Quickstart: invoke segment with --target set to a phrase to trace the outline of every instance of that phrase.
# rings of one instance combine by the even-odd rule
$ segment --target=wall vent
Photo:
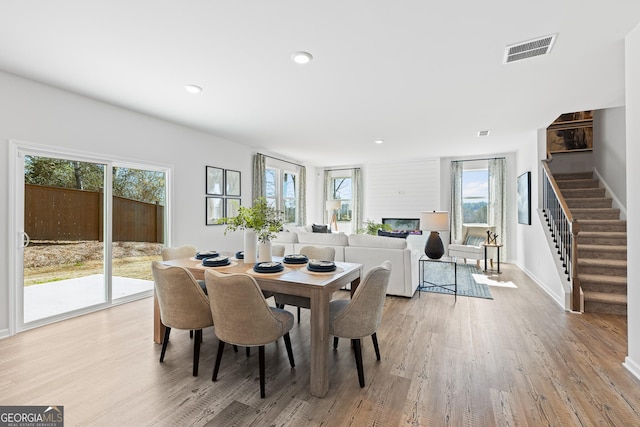
[[[505,50],[504,61],[505,64],[537,56],[549,54],[557,36],[557,34],[550,35],[523,42],[507,46]]]
[[[477,136],[480,137],[488,136],[490,134],[490,130],[481,130],[483,131],[478,131]]]

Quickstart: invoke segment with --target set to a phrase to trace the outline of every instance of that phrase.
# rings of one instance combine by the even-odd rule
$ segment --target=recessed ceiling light
[[[490,130],[481,130],[483,131],[478,131],[477,136],[479,137],[488,136],[490,134]]]
[[[195,85],[191,84],[188,84],[184,86],[184,88],[185,90],[190,93],[195,94],[202,92],[202,87]]]
[[[381,144],[385,141],[381,139],[380,139],[373,141],[377,144]]]
[[[298,64],[306,64],[310,62],[313,58],[313,57],[310,53],[302,51],[300,51],[292,54],[292,60]]]

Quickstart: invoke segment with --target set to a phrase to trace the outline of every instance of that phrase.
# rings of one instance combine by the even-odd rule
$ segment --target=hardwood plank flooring
[[[199,377],[192,377],[192,341],[186,331],[173,331],[163,365],[158,362],[160,347],[152,342],[153,302],[150,298],[25,332],[0,341],[0,405],[64,405],[66,425],[71,426],[394,426],[571,426],[579,425],[640,426],[640,382],[622,366],[627,350],[627,318],[608,314],[574,314],[565,312],[514,265],[503,265],[503,273],[497,280],[514,283],[517,287],[490,287],[494,300],[459,297],[456,303],[450,295],[427,293],[412,298],[388,297],[378,335],[382,360],[376,361],[370,338],[362,341],[366,388],[360,388],[349,340],[341,339],[337,351],[330,350],[330,390],[324,399],[309,395],[309,310],[302,310],[302,322],[291,331],[296,368],[290,369],[283,341],[266,346],[266,399],[259,398],[257,348],[248,359],[242,349],[236,354],[230,345],[225,350],[217,383],[210,380],[217,344],[212,328],[203,332]],[[337,297],[348,298],[348,292],[340,292]]]

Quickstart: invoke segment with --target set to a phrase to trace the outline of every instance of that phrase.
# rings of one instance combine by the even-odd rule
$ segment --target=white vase
[[[272,244],[271,240],[266,242],[260,242],[258,245],[258,262],[271,262],[272,260]]]
[[[250,229],[244,229],[244,263],[256,263],[257,241],[257,235],[255,231]]]

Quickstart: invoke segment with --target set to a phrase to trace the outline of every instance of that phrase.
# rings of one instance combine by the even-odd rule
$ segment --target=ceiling
[[[133,0],[55,0],[3,0],[0,7],[0,69],[123,107],[195,128],[250,146],[259,151],[316,166],[356,165],[398,159],[487,154],[516,151],[521,143],[533,141],[536,130],[548,126],[560,113],[624,106],[624,38],[640,21],[640,3],[636,0],[540,0],[535,2],[506,0],[436,2],[420,0],[381,1],[235,0]],[[556,33],[557,38],[550,54],[503,65],[505,46]],[[292,52],[309,51],[315,59],[304,67],[291,61]],[[197,84],[205,90],[196,95],[185,92],[184,84]],[[476,137],[481,130],[491,130],[489,137]]]

